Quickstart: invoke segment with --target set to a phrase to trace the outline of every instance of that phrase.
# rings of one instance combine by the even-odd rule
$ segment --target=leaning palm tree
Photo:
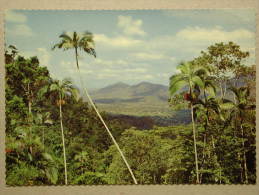
[[[66,159],[65,140],[64,133],[63,124],[62,105],[65,104],[65,99],[64,101],[66,95],[72,96],[76,98],[78,98],[77,88],[76,90],[75,86],[74,88],[71,81],[67,79],[65,79],[61,81],[59,80],[55,80],[50,86],[49,91],[55,93],[53,94],[57,95],[57,104],[59,107],[60,125],[62,137],[63,155],[64,164],[65,182],[66,186],[68,184],[67,179],[67,166]]]
[[[177,67],[179,71],[181,72],[170,77],[170,84],[169,91],[171,96],[175,95],[178,91],[185,87],[189,87],[189,92],[190,93],[186,94],[187,98],[190,102],[191,111],[192,125],[193,130],[194,150],[195,156],[196,176],[196,183],[199,183],[199,175],[198,160],[197,156],[196,139],[196,131],[194,115],[194,109],[193,107],[194,101],[197,97],[196,92],[199,87],[204,89],[204,83],[201,76],[205,74],[207,74],[207,70],[203,67],[199,66],[196,66],[192,63],[188,62],[186,63],[182,63]]]
[[[52,50],[53,49],[57,48],[65,50],[73,49],[75,52],[76,65],[79,75],[81,86],[83,89],[90,103],[94,109],[104,126],[112,140],[119,152],[131,175],[133,180],[136,185],[137,181],[125,157],[116,141],[105,122],[99,112],[95,105],[86,88],[84,87],[80,71],[78,59],[78,54],[79,50],[82,50],[88,54],[92,56],[96,57],[96,53],[94,47],[95,46],[93,38],[93,34],[87,31],[82,34],[78,35],[75,31],[71,36],[67,33],[63,33],[59,36],[61,39],[61,41],[53,46]]]

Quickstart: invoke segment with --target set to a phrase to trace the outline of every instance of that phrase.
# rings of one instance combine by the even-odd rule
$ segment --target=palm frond
[[[179,64],[177,68],[179,70],[183,73],[185,74],[189,74],[190,70],[190,68],[191,64],[189,63],[183,62]]]
[[[173,75],[169,78],[170,82],[170,85],[173,85],[177,82],[181,80],[185,80],[186,79],[184,75],[180,74],[175,74],[177,75]]]
[[[41,97],[43,96],[47,93],[49,89],[49,85],[46,85],[44,86],[39,90],[37,95],[38,95],[39,98],[43,98]]]
[[[192,77],[191,81],[194,85],[198,85],[199,87],[204,88],[204,83],[200,77],[199,76],[196,76]]]
[[[77,101],[80,99],[79,90],[75,88],[71,88],[73,89],[70,89],[72,97],[75,98],[76,102]]]
[[[59,87],[56,83],[52,84],[51,83],[50,90],[51,91],[56,91],[60,88]]]
[[[70,78],[64,78],[62,81],[62,85],[65,85],[63,86],[68,85],[72,85],[72,79]]]
[[[216,95],[216,86],[212,80],[205,80],[204,85],[205,83],[205,89],[209,94],[210,95],[213,97],[217,96]]]
[[[84,51],[90,55],[94,56],[95,58],[96,56],[96,52],[94,48],[95,44],[94,45],[93,34],[87,31],[82,35],[82,37],[79,41],[78,46],[79,48],[84,50]]]
[[[68,41],[63,40],[59,43],[55,44],[52,48],[53,51],[56,47],[57,48],[61,49],[66,50],[74,48],[73,43],[72,43]]]
[[[173,96],[177,91],[181,89],[187,85],[188,85],[188,82],[185,80],[180,80],[176,82],[172,85],[170,85],[169,90],[171,96]]]
[[[66,33],[64,33],[66,32],[62,33],[59,37],[63,39],[64,40],[71,42],[73,42],[72,38]]]
[[[219,103],[220,109],[224,110],[228,110],[234,108],[235,106],[235,105],[232,101],[225,99],[224,98],[220,104]]]
[[[83,48],[84,51],[90,55],[94,56],[96,58],[97,55],[96,54],[95,50],[92,48]]]

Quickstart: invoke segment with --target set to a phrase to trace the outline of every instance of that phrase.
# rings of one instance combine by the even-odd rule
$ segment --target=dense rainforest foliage
[[[170,96],[168,104],[172,109],[183,110],[190,110],[188,119],[188,123],[171,126],[163,126],[155,125],[151,118],[143,118],[149,125],[143,125],[139,119],[126,117],[113,116],[103,112],[101,114],[121,148],[139,184],[241,184],[256,183],[255,136],[255,65],[244,65],[249,52],[242,52],[239,46],[233,42],[215,44],[210,47],[198,57],[188,62],[178,64],[179,73],[171,76],[169,90]],[[61,81],[53,79],[44,65],[40,63],[37,57],[26,58],[20,55],[18,50],[13,46],[9,46],[5,51],[6,67],[6,109],[6,185],[41,185],[68,184],[133,184],[133,180],[118,151],[103,126],[92,106],[83,100],[78,89],[68,78]]]

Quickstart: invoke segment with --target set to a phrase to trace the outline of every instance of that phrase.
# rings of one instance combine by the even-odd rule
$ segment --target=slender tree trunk
[[[237,153],[237,158],[240,163],[239,162],[240,172],[240,177],[242,183],[244,181],[243,170],[242,162],[241,157],[241,155],[238,151]],[[235,120],[234,124],[235,122],[235,126],[236,130],[238,128],[237,121],[238,121],[237,117],[237,113],[235,111],[234,116],[235,116]],[[232,94],[233,92],[234,101],[235,105],[237,104],[236,95],[233,91]],[[234,87],[236,87],[236,78],[234,81]],[[234,137],[236,138],[239,136],[236,136],[235,131],[234,129]],[[243,141],[243,133],[242,135],[242,143]],[[242,128],[241,129],[242,131]]]
[[[45,129],[43,127],[43,150],[45,150]]]
[[[31,111],[32,109],[31,109],[32,104],[31,101],[29,100],[29,102],[28,102],[28,111],[29,111],[29,115],[31,115],[32,111]],[[30,116],[29,117],[30,117]]]
[[[76,61],[77,69],[79,69],[78,58],[78,52],[77,47],[75,47],[75,51]]]
[[[134,175],[132,170],[129,165],[124,155],[116,141],[109,129],[102,117],[97,109],[95,105],[86,88],[84,87],[81,75],[80,69],[78,63],[78,57],[77,48],[75,48],[76,62],[77,67],[79,74],[79,75],[81,86],[83,89],[90,103],[94,109],[98,116],[100,120],[103,124],[105,128],[112,140],[120,154],[130,173],[133,180],[135,184],[139,184],[138,183]]]
[[[240,175],[241,183],[243,183],[244,182],[243,169],[241,157],[241,155],[238,151],[238,161],[240,162],[239,165],[240,171]]]
[[[239,152],[237,152],[237,159],[239,163],[240,175],[240,179],[242,183],[243,181],[243,171],[241,157],[239,156],[241,156]],[[235,119],[234,123],[235,127],[234,125],[235,129],[233,131],[235,140],[236,140],[237,140],[238,136],[236,134],[235,130],[238,129],[237,122],[236,111],[235,113]],[[238,142],[236,141],[235,141],[235,143]]]
[[[63,121],[62,112],[62,101],[61,94],[59,94],[60,99],[59,106],[60,118],[60,122],[62,137],[63,153],[64,164],[65,174],[65,182],[66,186],[68,184],[67,179],[67,169],[66,158],[65,143],[64,135],[63,124],[62,119]]]
[[[248,182],[248,178],[247,167],[246,158],[245,149],[244,136],[244,132],[242,122],[241,120],[241,126],[242,140],[243,154],[244,169],[244,173],[245,181],[246,185]]]
[[[31,155],[33,151],[31,143],[32,139],[31,140],[32,134],[32,113],[31,108],[32,104],[30,100],[29,100],[28,104],[29,118],[29,133],[30,147],[29,148],[31,153]]]
[[[29,138],[30,144],[29,148],[31,155],[33,151],[33,149],[31,144],[32,130],[32,103],[30,95],[30,84],[29,82],[27,86],[28,96],[28,109],[29,117],[28,115],[29,127]]]
[[[203,147],[202,158],[202,164],[200,168],[201,169],[202,169],[204,164],[205,164],[205,153],[206,139],[206,132],[204,135]],[[203,174],[201,172],[200,176],[199,180],[200,178],[200,182],[198,183],[202,183],[202,178]]]
[[[197,153],[196,142],[196,131],[194,118],[193,107],[192,102],[191,104],[191,111],[192,119],[193,133],[194,147],[195,157],[196,173],[196,182],[198,185],[199,181],[199,176],[198,161]]]

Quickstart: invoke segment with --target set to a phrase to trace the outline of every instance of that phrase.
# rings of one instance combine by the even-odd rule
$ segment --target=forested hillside
[[[179,73],[168,78],[170,95],[168,104],[172,110],[172,114],[177,110],[190,115],[188,123],[164,127],[162,119],[155,119],[161,122],[161,126],[149,121],[147,127],[140,124],[141,120],[134,118],[116,117],[105,112],[101,114],[121,148],[139,184],[254,184],[256,180],[255,137],[255,65],[244,64],[244,60],[249,56],[249,52],[243,52],[234,42],[213,44],[198,57],[188,62],[178,64]],[[6,135],[5,139],[6,169],[6,185],[48,185],[65,184],[67,178],[67,184],[133,184],[133,180],[118,151],[107,133],[93,108],[82,97],[78,89],[69,79],[57,80],[51,77],[48,70],[36,57],[26,58],[20,55],[18,49],[10,45],[5,51],[6,85]],[[242,78],[242,83],[236,84]],[[144,116],[143,120],[150,120]]]

